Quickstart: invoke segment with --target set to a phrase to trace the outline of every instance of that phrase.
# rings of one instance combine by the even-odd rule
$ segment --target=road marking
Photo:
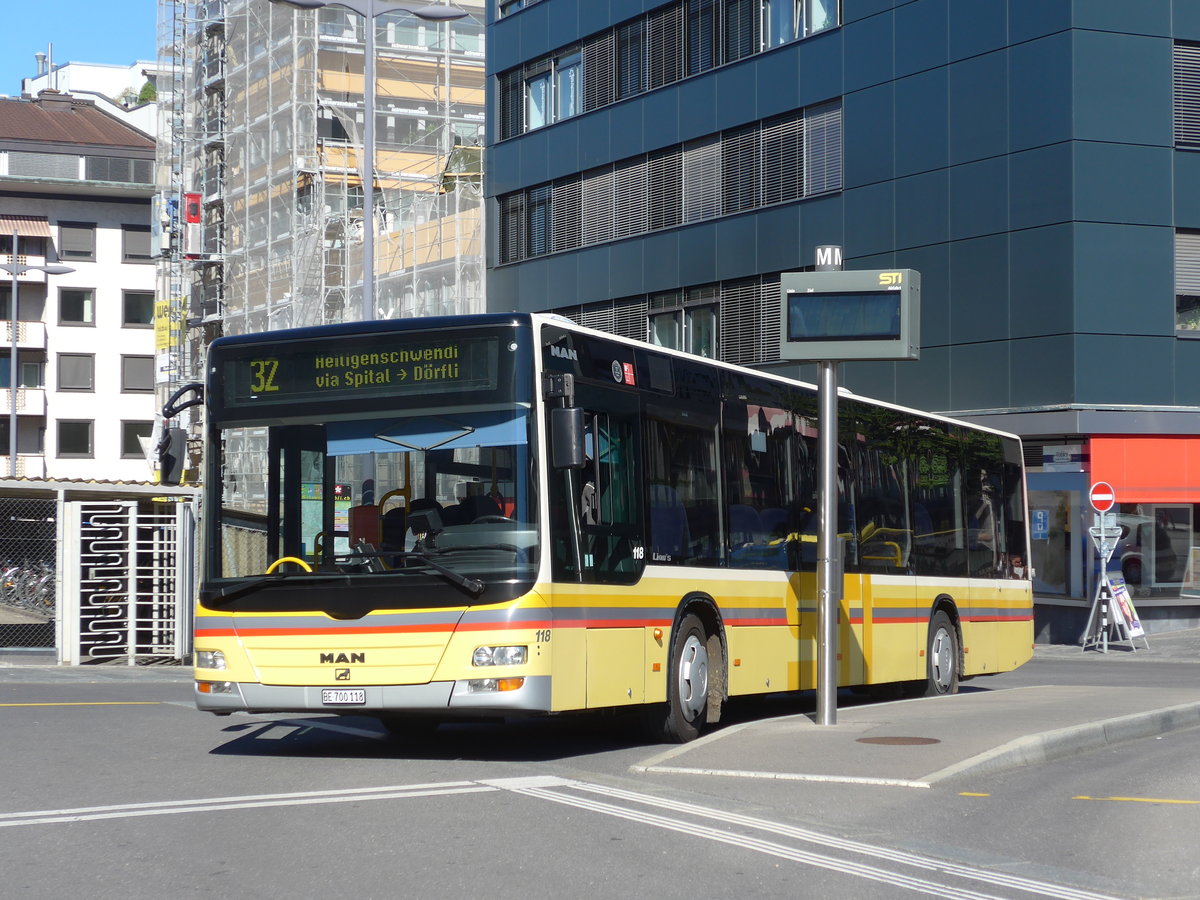
[[[1065,900],[1115,900],[1105,895],[873,845],[767,820],[606,786],[552,776],[531,777],[354,788],[335,791],[315,791],[234,796],[9,813],[0,813],[0,827],[58,824],[144,816],[416,798],[503,791],[586,810],[721,843],[836,872],[952,900],[1001,900],[996,896],[942,881],[956,879]],[[817,846],[818,850],[809,850],[745,833],[748,829]],[[914,875],[846,857],[848,853],[921,871]]]
[[[851,875],[944,897],[981,900],[992,896],[907,875],[879,867],[804,850],[697,823],[696,819],[712,819],[726,825],[755,829],[833,850],[852,853],[981,883],[1067,900],[1115,900],[1111,896],[955,863],[944,860],[867,844],[776,822],[615,788],[564,779],[553,778],[527,787],[514,780],[488,780],[481,783],[529,796],[586,809],[732,845]],[[687,819],[678,819],[574,795],[571,791],[599,794],[609,799],[650,806],[667,811],[686,814]]]
[[[1087,800],[1117,802],[1145,803],[1160,804],[1187,805],[1200,805],[1200,800],[1153,798],[1121,797],[1117,796],[1103,797],[1094,797],[1081,795],[1071,798],[1075,800]]]
[[[0,707],[47,707],[70,706],[123,706],[146,705],[162,705],[162,701],[87,701],[85,702],[36,702],[14,703],[0,703]]]
[[[959,792],[959,796],[968,797],[973,797],[984,798],[992,796],[990,793],[961,792]]]
[[[792,773],[779,773],[744,770],[732,770],[649,765],[651,766],[631,766],[630,771],[637,773],[682,774],[772,780],[891,786],[928,789],[932,786],[929,782],[861,776],[846,776]]]
[[[176,801],[165,801],[69,809],[0,813],[0,827],[42,824],[54,824],[130,817],[287,806],[353,802],[368,800],[403,799],[452,794],[494,792],[497,788],[476,782],[457,782],[348,789],[337,791],[320,791],[210,798]]]

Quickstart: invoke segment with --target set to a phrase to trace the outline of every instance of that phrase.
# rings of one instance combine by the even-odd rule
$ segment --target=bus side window
[[[643,563],[642,543],[637,485],[638,473],[638,456],[633,419],[608,412],[585,411],[585,466],[578,474],[576,498],[572,498],[577,505],[584,581],[613,582],[632,582],[639,576]]]

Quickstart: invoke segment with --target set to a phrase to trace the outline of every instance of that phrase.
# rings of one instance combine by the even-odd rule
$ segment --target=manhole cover
[[[857,739],[857,742],[869,744],[890,745],[904,745],[908,746],[923,745],[930,745],[940,743],[940,740],[926,737],[896,736],[886,736],[882,737],[869,737]]]

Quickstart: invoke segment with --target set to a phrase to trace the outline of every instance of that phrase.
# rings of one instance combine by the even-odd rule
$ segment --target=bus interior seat
[[[405,536],[407,525],[407,513],[404,507],[398,506],[389,509],[381,518],[381,547],[394,550],[404,548]]]
[[[787,533],[788,513],[786,509],[776,507],[762,510],[759,514],[763,529],[767,537],[784,537]]]
[[[652,548],[654,552],[675,557],[683,557],[690,540],[688,530],[686,511],[675,489],[667,485],[656,484],[650,486],[650,519]]]
[[[459,504],[465,524],[469,524],[484,516],[503,517],[503,511],[493,498],[485,494],[465,496]]]
[[[767,532],[759,512],[749,505],[743,504],[730,504],[729,509],[729,528],[731,543],[738,544],[759,543],[765,539]]]

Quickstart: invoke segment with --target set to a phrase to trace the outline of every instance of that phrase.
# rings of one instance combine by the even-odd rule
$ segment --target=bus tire
[[[927,642],[926,662],[927,674],[924,692],[925,696],[939,696],[957,693],[959,687],[961,660],[957,630],[946,612],[939,610],[930,620]]]
[[[689,614],[682,619],[673,636],[668,685],[668,699],[665,715],[660,721],[658,738],[673,743],[684,743],[696,739],[704,729],[708,721],[710,678],[709,640],[704,626],[696,615]]]

